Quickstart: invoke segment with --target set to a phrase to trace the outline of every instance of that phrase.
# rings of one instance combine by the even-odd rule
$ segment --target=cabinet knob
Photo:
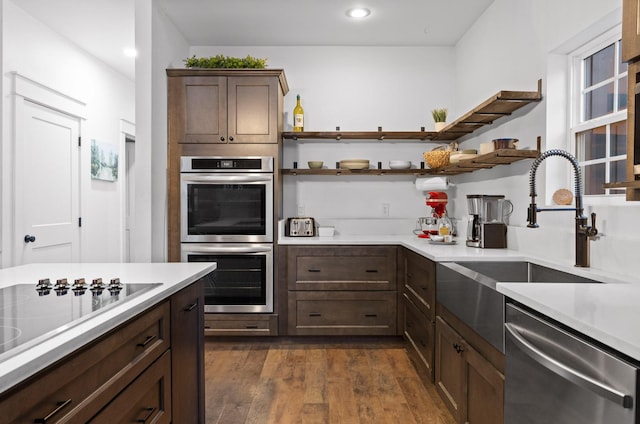
[[[225,137],[224,136],[220,136],[220,141],[223,142],[225,141]]]
[[[233,142],[234,141],[234,137],[233,136],[229,136],[229,141]]]
[[[464,348],[460,345],[456,343],[452,345],[453,346],[457,353],[462,353],[464,350]]]

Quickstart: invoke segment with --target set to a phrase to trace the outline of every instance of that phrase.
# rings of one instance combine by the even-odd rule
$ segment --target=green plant
[[[204,57],[198,58],[195,55],[184,60],[186,68],[245,68],[262,69],[266,67],[267,59],[263,59],[255,58],[249,55],[244,58],[240,58],[221,55],[217,55],[212,57]]]
[[[434,121],[435,122],[446,122],[447,115],[447,111],[449,111],[445,108],[439,108],[431,110]]]

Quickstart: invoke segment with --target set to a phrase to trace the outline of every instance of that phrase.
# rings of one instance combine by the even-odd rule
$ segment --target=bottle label
[[[304,126],[304,115],[302,114],[295,114],[294,117],[294,127],[298,127],[303,128]]]

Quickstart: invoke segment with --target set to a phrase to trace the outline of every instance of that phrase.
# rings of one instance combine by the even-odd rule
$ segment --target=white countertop
[[[20,284],[36,284],[40,278],[50,278],[53,283],[59,278],[66,278],[71,282],[76,278],[84,277],[88,281],[100,277],[107,282],[112,278],[119,277],[122,283],[163,283],[158,286],[117,305],[94,317],[55,335],[40,343],[1,362],[0,371],[0,393],[48,366],[79,348],[182,289],[215,269],[215,263],[76,263],[72,264],[33,264],[10,268],[0,269],[0,288]]]
[[[463,238],[458,237],[456,245],[433,245],[426,240],[414,236],[396,235],[336,235],[332,237],[293,238],[281,236],[278,242],[282,245],[401,245],[432,260],[439,262],[454,261],[518,261],[523,260],[606,283],[604,284],[568,283],[498,283],[497,288],[499,292],[608,346],[639,361],[640,359],[640,280],[600,270],[573,267],[573,263],[549,261],[526,255],[512,249],[484,249],[467,247]]]

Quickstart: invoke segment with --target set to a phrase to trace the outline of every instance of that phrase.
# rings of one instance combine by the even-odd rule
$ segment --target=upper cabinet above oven
[[[283,70],[273,69],[167,69],[168,93],[169,135],[170,141],[179,143],[206,144],[278,143],[282,129],[281,115],[284,95],[289,91]]]

